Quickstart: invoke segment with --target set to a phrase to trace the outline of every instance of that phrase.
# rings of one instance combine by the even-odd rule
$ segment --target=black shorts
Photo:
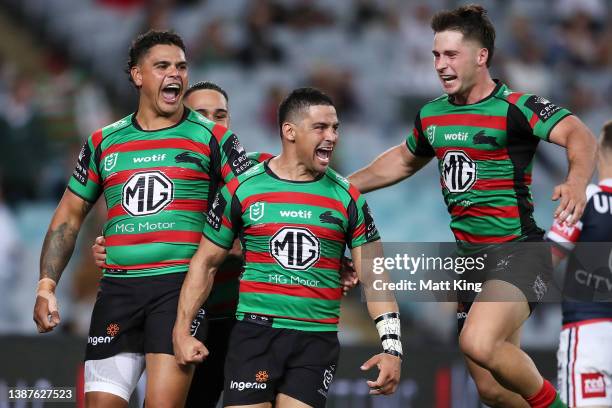
[[[177,273],[158,276],[127,278],[103,277],[101,280],[96,302],[93,310],[85,356],[85,360],[96,360],[111,357],[122,352],[173,354],[172,332],[176,317],[179,296],[185,273]],[[205,324],[203,311],[199,311],[197,319],[192,323],[192,333],[196,330],[198,339],[205,338]]]
[[[224,385],[224,367],[230,338],[229,334],[232,330],[236,322],[235,318],[225,318],[221,319],[212,319],[208,321],[208,331],[207,336],[204,342],[210,353],[203,363],[197,365],[194,374],[189,391],[186,404],[186,408],[212,408],[216,407]]]
[[[325,407],[328,390],[335,372],[339,354],[339,344],[336,332],[310,332],[287,329],[280,329],[245,321],[238,321],[232,331],[225,367],[224,406],[235,405],[247,405],[274,401],[277,394],[282,393],[314,407]]]
[[[533,241],[509,243],[493,247],[477,254],[471,255],[472,257],[485,256],[485,268],[479,272],[473,270],[461,277],[470,282],[483,283],[492,280],[500,280],[511,284],[520,290],[527,300],[531,314],[548,290],[548,286],[552,278],[552,261],[551,248],[549,243],[537,239]],[[457,293],[458,307],[457,311],[458,333],[462,329],[477,292],[469,291]],[[495,301],[510,301],[511,297],[505,298],[503,296]]]

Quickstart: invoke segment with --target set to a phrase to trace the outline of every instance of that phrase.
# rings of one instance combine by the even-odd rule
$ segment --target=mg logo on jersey
[[[433,146],[434,140],[435,142],[435,137],[436,125],[431,125],[426,128],[426,133],[429,143]]]
[[[249,218],[253,221],[257,221],[261,219],[263,217],[264,213],[264,207],[265,203],[263,202],[259,202],[252,204],[249,208]]]
[[[270,240],[270,254],[283,268],[293,270],[306,270],[319,260],[320,254],[320,242],[316,236],[306,228],[294,227],[284,227],[277,231]]]
[[[461,151],[447,151],[443,157],[442,170],[442,176],[446,187],[450,192],[455,193],[468,191],[474,184],[477,178],[477,165],[471,158]]]
[[[161,211],[172,201],[173,197],[174,187],[172,182],[165,174],[160,171],[151,171],[149,172],[140,172],[132,175],[124,185],[122,192],[122,205],[125,210],[133,216],[139,216],[155,214]]]
[[[104,168],[106,171],[110,171],[114,168],[117,163],[118,155],[118,153],[112,153],[105,157],[104,162]]]

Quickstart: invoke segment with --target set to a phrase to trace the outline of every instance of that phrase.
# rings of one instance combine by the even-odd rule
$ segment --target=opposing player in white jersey
[[[598,173],[599,177],[598,185],[590,184],[587,189],[587,203],[582,219],[571,228],[555,222],[547,235],[548,239],[556,244],[553,256],[557,264],[569,254],[568,264],[564,281],[563,324],[557,356],[558,362],[558,387],[561,398],[568,406],[581,408],[585,407],[594,408],[612,407],[612,301],[612,289],[612,258],[611,245],[583,246],[576,243],[589,242],[599,242],[612,243],[612,121],[608,121],[603,127],[599,143]],[[607,265],[602,268],[589,268],[590,265]]]

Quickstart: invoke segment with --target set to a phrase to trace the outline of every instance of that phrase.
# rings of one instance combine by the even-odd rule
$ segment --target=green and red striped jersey
[[[103,192],[107,207],[107,220],[103,228],[107,250],[105,276],[128,277],[150,276],[187,271],[189,262],[199,243],[209,195],[217,191],[220,182],[228,182],[252,166],[238,138],[229,130],[208,120],[198,113],[185,108],[185,114],[175,126],[153,131],[145,131],[137,123],[133,114],[92,134],[81,149],[77,164],[67,188],[86,201],[95,202]]]
[[[409,150],[417,156],[437,157],[443,195],[451,218],[450,226],[461,249],[467,249],[473,244],[488,244],[519,240],[542,235],[543,231],[537,227],[533,214],[533,203],[530,186],[534,153],[539,141],[548,139],[551,131],[560,121],[571,113],[542,97],[512,91],[505,85],[497,81],[497,86],[490,96],[474,104],[456,105],[447,94],[426,104],[417,115],[413,131],[407,138],[406,142]]]
[[[264,161],[221,188],[209,209],[204,234],[211,241],[224,248],[230,248],[235,237],[240,235],[245,255],[245,269],[241,277],[237,319],[242,320],[247,313],[272,317],[273,327],[312,331],[336,331],[339,319],[341,295],[340,272],[341,260],[345,247],[354,248],[380,238],[366,202],[356,188],[330,168],[313,181],[303,182],[284,180],[277,177]]]
[[[228,256],[220,267],[215,276],[213,286],[205,305],[206,313],[209,319],[234,318],[238,302],[239,284],[239,277],[243,270],[243,262],[242,258],[233,256]],[[250,152],[247,155],[254,165],[273,157],[273,155],[268,153]]]

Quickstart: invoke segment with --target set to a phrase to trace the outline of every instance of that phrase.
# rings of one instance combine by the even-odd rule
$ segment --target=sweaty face
[[[190,108],[200,113],[208,119],[216,123],[225,127],[229,127],[229,115],[227,102],[224,96],[220,92],[210,89],[203,89],[201,90],[192,91],[185,99],[185,104]]]
[[[298,156],[298,160],[314,173],[319,174],[325,172],[330,163],[331,157],[339,136],[338,130],[339,124],[335,108],[332,106],[318,105],[316,106],[311,106],[302,112],[296,114],[297,119],[294,127],[296,151]]]
[[[468,93],[474,85],[476,81],[476,72],[479,66],[479,53],[483,49],[475,41],[465,40],[461,32],[453,30],[447,30],[435,34],[433,51],[435,68],[441,82],[444,92],[451,96],[464,95]]]
[[[162,116],[170,116],[178,111],[181,106],[183,92],[188,80],[188,72],[184,53],[177,45],[154,45],[141,59],[137,66],[133,68],[131,72],[134,82],[140,89],[140,98],[145,100],[146,104]]]

